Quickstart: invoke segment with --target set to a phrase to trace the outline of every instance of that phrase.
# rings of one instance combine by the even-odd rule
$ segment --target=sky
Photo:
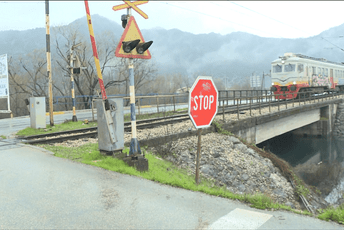
[[[344,18],[342,14],[344,7],[344,1],[237,1],[233,2],[227,1],[158,1],[150,0],[150,2],[137,6],[150,17],[145,19],[133,10],[133,14],[140,29],[150,29],[154,28],[175,29],[196,34],[211,33],[218,33],[223,35],[238,31],[250,33],[263,37],[286,38],[304,38],[317,35],[326,30],[344,23]],[[24,30],[45,27],[45,1],[0,1],[0,31],[11,30]],[[66,25],[79,18],[86,16],[84,1],[49,1],[50,19],[50,26]],[[126,10],[114,11],[111,7],[125,3],[122,1],[89,1],[90,15],[97,14],[121,24],[121,15],[126,14]]]

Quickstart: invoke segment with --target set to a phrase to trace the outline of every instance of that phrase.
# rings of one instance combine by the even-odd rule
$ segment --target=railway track
[[[22,137],[18,137],[23,143],[32,144],[45,144],[56,143],[71,140],[86,138],[92,138],[97,137],[98,133],[97,131],[97,127],[88,128],[51,133],[37,135]],[[244,110],[264,108],[270,106],[282,106],[286,103],[292,103],[291,99],[286,101],[272,101],[241,104],[242,105],[238,104],[225,106],[225,108],[219,107],[217,115],[221,115],[224,111],[226,114],[235,113]],[[150,129],[159,126],[181,122],[185,121],[190,119],[188,114],[180,114],[176,115],[166,117],[138,120],[136,122],[137,129]],[[321,99],[329,96],[326,95],[317,95],[319,96],[300,100],[302,102],[317,99]],[[131,132],[131,122],[124,122],[124,132]],[[299,100],[295,99],[294,103],[299,103]]]

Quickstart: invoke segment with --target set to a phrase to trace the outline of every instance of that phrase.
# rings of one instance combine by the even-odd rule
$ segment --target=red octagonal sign
[[[197,129],[202,128],[209,127],[212,121],[217,114],[218,100],[218,92],[214,83],[211,77],[199,76],[194,83],[189,93],[189,115],[194,125]]]

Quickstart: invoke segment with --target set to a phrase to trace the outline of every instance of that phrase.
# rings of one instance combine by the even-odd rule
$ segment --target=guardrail
[[[245,94],[250,96],[243,96],[242,97],[243,93],[241,93],[241,97],[236,97],[234,92],[233,96],[223,97],[223,95],[219,101],[219,106],[218,111],[222,111],[223,116],[223,120],[225,120],[225,110],[232,107],[236,107],[237,119],[240,120],[240,113],[244,110],[249,110],[251,117],[253,109],[258,109],[260,115],[263,107],[269,107],[269,113],[271,113],[271,109],[273,106],[277,107],[279,112],[281,110],[281,106],[285,106],[285,110],[288,108],[288,104],[293,108],[297,103],[300,107],[302,103],[303,104],[310,104],[322,101],[341,97],[344,93],[342,92],[299,92],[297,98],[289,99],[276,99],[275,95],[268,91],[264,92],[256,94],[249,92]],[[285,97],[294,93],[285,93],[283,94],[279,94]],[[246,107],[239,108],[242,105],[246,105]],[[252,107],[254,103],[255,108]]]
[[[281,106],[288,108],[289,103],[293,108],[295,103],[301,104],[314,103],[317,101],[338,97],[344,93],[338,93],[330,92],[326,93],[322,92],[299,92],[297,98],[284,100],[280,99],[276,99],[274,94],[269,90],[219,90],[219,106],[218,111],[222,111],[224,117],[226,109],[231,107],[236,106],[238,119],[240,119],[240,111],[249,109],[251,117],[252,113],[253,105],[258,105],[257,110],[258,108],[260,114],[263,106],[269,106],[269,114],[271,111],[271,106],[277,106],[279,111]],[[162,111],[164,107],[173,106],[173,111],[176,111],[176,106],[182,104],[187,104],[189,95],[188,93],[184,94],[160,95],[144,96],[136,95],[136,100],[135,104],[137,107],[139,116],[141,113],[141,109],[147,106],[156,107],[157,111],[158,112]],[[130,102],[130,97],[126,95],[111,95],[107,98],[123,98],[123,102],[124,106],[128,106]],[[93,100],[101,97],[93,97],[87,96],[76,96],[76,98],[88,97],[92,99],[87,108],[92,109],[93,112]],[[65,106],[70,103],[58,103],[58,99],[54,106],[61,105]],[[85,101],[79,101],[76,105],[85,104]],[[294,93],[284,93],[283,97]],[[241,105],[246,105],[250,107],[240,108]],[[84,109],[85,107],[81,108],[77,106],[78,109]],[[54,112],[59,110],[54,108]],[[67,97],[59,97],[66,99]]]

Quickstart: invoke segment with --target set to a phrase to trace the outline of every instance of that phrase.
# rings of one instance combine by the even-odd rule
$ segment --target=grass
[[[65,131],[70,130],[80,129],[85,128],[94,127],[98,126],[96,122],[89,122],[86,125],[84,121],[71,122],[73,121],[69,121],[61,124],[58,124],[53,126],[47,125],[45,129],[36,129],[29,127],[22,130],[16,133],[18,134],[15,135],[22,136],[26,136],[43,134],[57,132]]]
[[[344,204],[343,204],[337,208],[330,207],[324,210],[320,210],[321,214],[318,215],[318,217],[319,219],[328,221],[330,220],[335,221],[341,224],[344,224]]]
[[[55,156],[69,159],[83,163],[99,167],[124,174],[127,174],[143,178],[161,183],[194,191],[202,192],[210,195],[228,198],[234,200],[239,200],[250,204],[251,207],[264,210],[279,210],[279,209],[291,211],[298,214],[313,216],[312,214],[307,211],[296,210],[286,205],[273,202],[273,201],[269,196],[260,193],[252,194],[235,194],[227,190],[223,187],[216,186],[214,182],[201,177],[201,183],[196,186],[194,175],[189,175],[185,169],[178,168],[170,162],[150,153],[145,153],[149,163],[149,171],[145,172],[139,172],[134,168],[129,166],[121,160],[108,156],[104,156],[99,153],[98,144],[86,144],[76,148],[71,148],[59,146],[42,145],[42,147],[50,151],[54,152]],[[322,214],[316,217],[323,220],[331,220],[344,224],[344,209],[331,209],[322,210]],[[128,153],[130,149],[126,148],[122,151]]]
[[[3,139],[7,139],[6,136],[2,135],[0,135],[1,138]]]

